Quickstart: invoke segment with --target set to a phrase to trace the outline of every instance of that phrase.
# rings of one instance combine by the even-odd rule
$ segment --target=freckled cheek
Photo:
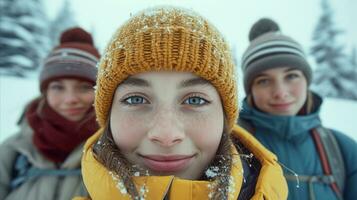
[[[52,94],[47,94],[47,95],[46,99],[49,104],[52,108],[58,106],[62,100],[61,99],[60,97]]]
[[[307,88],[306,84],[298,84],[300,85],[296,85],[294,89],[294,94],[297,96],[302,96],[307,93]]]
[[[272,99],[271,95],[272,93],[267,90],[258,90],[260,91],[255,91],[251,94],[253,94],[254,103],[259,107],[257,108],[263,109],[261,108],[265,106],[265,105],[269,103],[270,99]]]
[[[221,137],[223,132],[223,114],[217,114],[215,115],[204,115],[186,120],[185,123],[186,137],[189,137],[198,149],[199,149],[205,154],[215,154],[217,148],[220,142]]]
[[[62,112],[61,111],[61,109],[59,108],[63,107],[63,105],[62,100],[58,99],[52,99],[48,98],[47,100],[48,104],[52,109],[58,113]]]
[[[140,119],[142,118],[135,117],[128,115],[122,114],[124,115],[118,116],[113,116],[112,114],[111,121],[111,129],[113,136],[115,142],[119,149],[120,149],[124,152],[130,152],[136,149],[145,137],[147,129],[145,125],[146,124],[145,120]]]
[[[306,81],[302,79],[299,79],[297,80],[291,84],[289,90],[292,97],[296,99],[294,100],[300,102],[303,101],[305,102],[307,93],[307,85]]]
[[[83,103],[84,101],[87,105],[92,106],[92,105],[94,102],[94,93],[88,93],[90,94],[86,94],[82,99],[83,99]]]

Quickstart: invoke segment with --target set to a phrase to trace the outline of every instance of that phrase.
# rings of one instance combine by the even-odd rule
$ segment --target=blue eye
[[[268,79],[260,79],[256,81],[256,84],[259,85],[266,85],[270,82],[269,81]]]
[[[184,102],[184,104],[187,104],[197,106],[205,105],[205,104],[209,103],[208,101],[200,97],[191,97],[187,98]]]
[[[295,73],[290,73],[292,74],[288,74],[286,77],[288,80],[292,80],[299,77],[299,75]]]
[[[53,84],[48,87],[51,91],[52,90],[59,91],[64,90],[64,86],[63,86],[59,84]]]
[[[78,90],[81,92],[94,91],[93,86],[89,84],[83,84],[79,86],[78,85]]]
[[[123,100],[124,103],[130,105],[146,104],[149,102],[144,98],[140,96],[132,96],[130,97],[129,97]]]

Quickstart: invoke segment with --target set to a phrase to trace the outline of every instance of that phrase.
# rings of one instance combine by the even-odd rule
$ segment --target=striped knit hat
[[[108,119],[108,114],[111,107],[114,93],[119,84],[132,75],[153,71],[167,71],[190,72],[211,82],[215,87],[220,95],[228,123],[228,128],[232,128],[238,116],[236,83],[233,60],[231,56],[230,49],[220,33],[205,19],[193,12],[172,7],[160,7],[146,10],[134,16],[127,22],[117,30],[106,49],[104,55],[101,59],[99,66],[95,104],[97,119],[101,127],[105,126]]]
[[[86,80],[95,83],[96,79],[97,70],[96,65],[99,60],[100,55],[97,50],[93,45],[93,40],[91,34],[82,29],[77,27],[66,30],[62,33],[59,46],[55,47],[45,60],[43,68],[40,74],[40,88],[41,92],[45,91],[50,81],[60,78],[76,78]]]
[[[244,74],[244,86],[246,94],[250,93],[252,83],[255,77],[264,70],[281,67],[292,67],[301,70],[307,79],[308,84],[310,84],[312,77],[312,70],[306,59],[302,48],[299,43],[287,36],[281,34],[278,25],[274,21],[264,18],[256,22],[252,27],[249,34],[250,45],[244,53],[242,60],[242,70]]]

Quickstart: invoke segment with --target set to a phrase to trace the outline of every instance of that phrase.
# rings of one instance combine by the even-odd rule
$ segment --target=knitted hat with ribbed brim
[[[251,43],[243,55],[241,68],[244,74],[244,86],[246,94],[250,93],[251,88],[254,78],[263,71],[274,68],[285,67],[292,67],[302,71],[307,80],[308,84],[310,84],[312,77],[312,70],[305,57],[302,47],[293,39],[280,33],[280,29],[276,23],[270,19],[262,18],[253,25],[250,31],[249,38]]]
[[[238,115],[236,83],[233,60],[231,56],[229,47],[219,32],[205,19],[191,11],[172,7],[157,7],[142,11],[128,20],[124,25],[119,28],[110,41],[99,64],[95,104],[97,119],[101,127],[105,126],[115,91],[119,84],[132,75],[153,71],[167,71],[190,72],[211,82],[215,87],[220,95],[228,123],[229,129],[233,127]]]
[[[45,91],[49,83],[53,80],[61,78],[76,78],[87,81],[95,83],[96,79],[97,70],[96,65],[99,60],[100,55],[95,47],[91,34],[82,29],[83,28],[75,27],[67,30],[62,33],[60,39],[60,44],[54,48],[44,61],[44,65],[40,74],[40,88],[41,92]]]

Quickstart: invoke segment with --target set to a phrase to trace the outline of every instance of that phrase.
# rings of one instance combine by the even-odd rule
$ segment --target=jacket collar
[[[241,127],[236,125],[233,129],[232,133],[234,137],[238,138],[243,145],[250,150],[253,155],[260,161],[261,167],[256,186],[255,193],[251,199],[257,200],[260,199],[287,199],[288,191],[287,184],[285,179],[281,168],[277,161],[276,155],[271,152],[267,149],[256,139],[251,134]]]
[[[134,177],[134,182],[139,192],[147,199],[164,199],[167,194],[170,200],[180,199],[208,199],[211,191],[210,188],[214,182],[202,181],[195,181],[182,179],[172,176],[142,176],[140,177]],[[119,177],[110,172],[100,163],[93,157],[92,146],[98,140],[104,129],[100,129],[95,135],[88,139],[84,148],[84,154],[82,158],[82,173],[85,184],[90,195],[93,200],[100,199],[100,200],[111,199],[130,199],[130,196],[126,194],[126,191]],[[267,150],[247,132],[241,128],[236,126],[233,130],[233,136],[238,138],[247,148],[249,148],[262,164],[261,170],[256,187],[256,194],[253,196],[257,198],[270,196],[277,197],[271,199],[284,199],[287,195],[287,186],[280,167],[276,162],[276,156],[271,153]],[[236,156],[233,162],[234,166],[232,167],[230,180],[229,199],[237,199],[242,185],[242,164],[239,156]],[[236,149],[232,147],[232,151],[237,155]]]
[[[213,187],[214,182],[181,179],[173,176],[140,176],[138,177],[134,177],[133,180],[140,194],[143,195],[144,199],[164,199],[167,195],[171,200],[180,199],[208,199],[210,192],[210,187]],[[118,176],[108,170],[93,157],[92,146],[98,139],[101,134],[103,129],[101,129],[87,141],[84,150],[84,154],[82,160],[82,172],[84,181],[92,199],[94,200],[99,199],[130,199],[130,195],[127,195],[125,187]],[[239,156],[236,156],[233,162],[234,166],[232,168],[230,180],[233,183],[229,185],[235,186],[230,188],[230,195],[229,199],[237,199],[243,181],[242,172],[242,165]],[[236,149],[232,148],[234,155],[237,155]]]
[[[317,108],[311,113],[307,115],[291,116],[280,116],[268,114],[260,111],[252,107],[248,104],[247,99],[244,99],[242,109],[240,113],[240,117],[244,120],[251,124],[258,131],[265,132],[284,139],[289,140],[295,140],[297,141],[307,135],[311,129],[321,125],[321,122],[319,116],[319,111],[322,101],[320,97],[313,93],[313,98]]]

